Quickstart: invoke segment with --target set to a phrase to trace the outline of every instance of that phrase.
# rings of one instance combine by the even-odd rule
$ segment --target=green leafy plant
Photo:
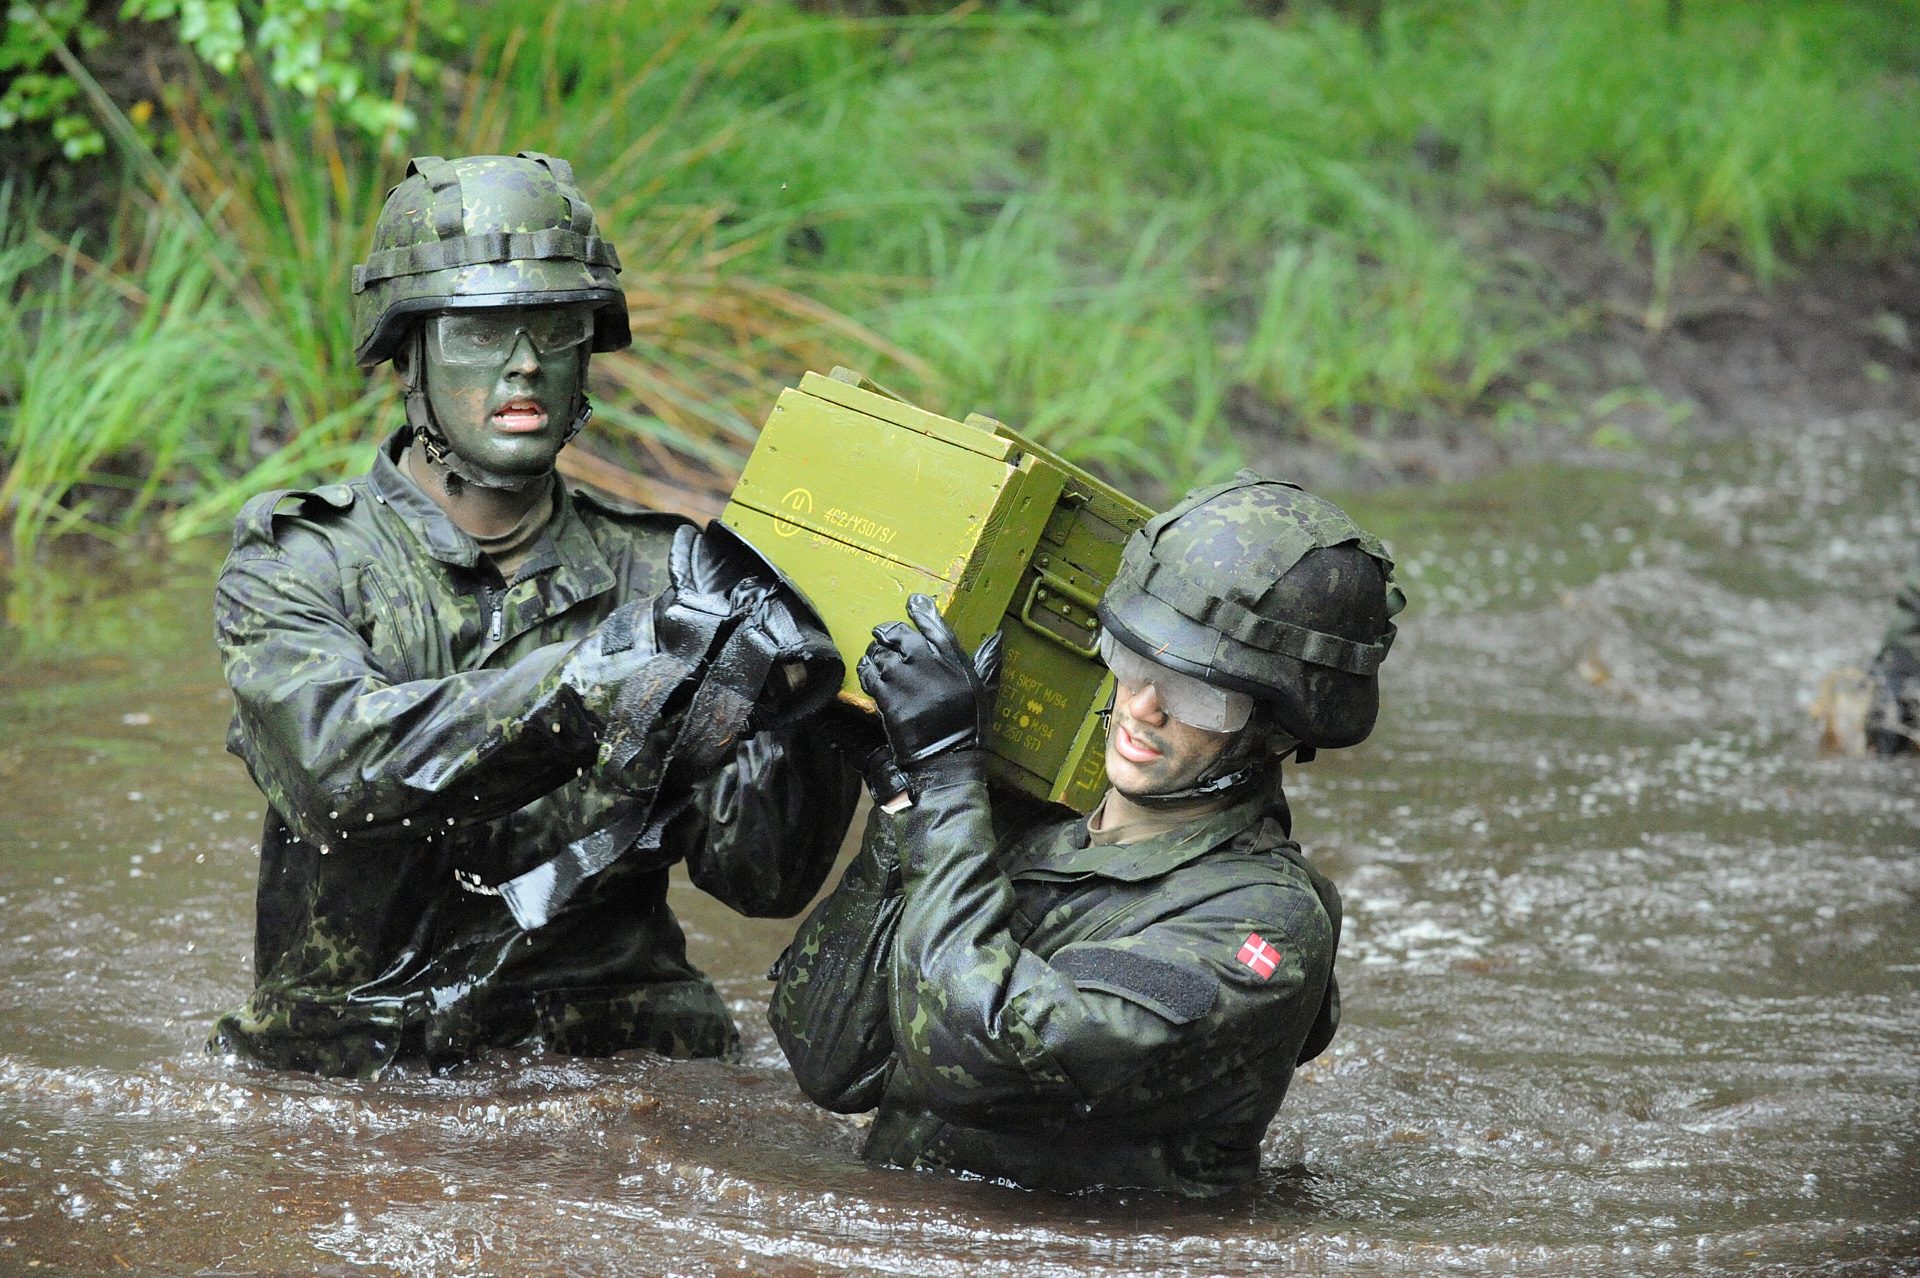
[[[339,113],[344,120],[372,138],[407,136],[418,124],[405,92],[409,83],[435,83],[445,65],[436,52],[458,47],[463,36],[457,0],[411,0],[393,5],[360,0],[125,0],[118,9],[119,24],[143,23],[171,35],[222,76],[235,73],[249,55],[264,62],[272,82]],[[83,108],[81,87],[65,65],[64,55],[95,53],[110,39],[106,20],[90,10],[86,0],[11,0],[0,44],[0,72],[8,73],[7,89],[0,96],[0,132],[23,125],[44,127],[71,161],[104,152],[107,142],[97,120]]]
[[[460,7],[454,0],[409,0],[401,4],[376,3],[371,0],[259,0],[243,6],[238,0],[125,0],[123,15],[177,26],[179,38],[221,74],[233,74],[249,47],[264,58],[272,81],[310,100],[327,103],[368,136],[412,133],[417,121],[403,94],[392,93],[392,85],[434,80],[442,64],[421,48],[421,33],[430,33],[435,47],[449,47],[461,38]]]
[[[86,0],[43,0],[35,5],[16,0],[6,8],[6,24],[0,32],[0,75],[5,75],[6,87],[0,94],[0,133],[24,126],[44,128],[69,161],[77,161],[105,150],[105,139],[80,99],[80,87],[54,64],[56,48],[74,44],[84,51],[95,49],[105,38],[104,29],[88,18]]]

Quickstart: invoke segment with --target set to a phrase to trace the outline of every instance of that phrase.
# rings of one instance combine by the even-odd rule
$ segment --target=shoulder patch
[[[1254,931],[1247,938],[1238,951],[1236,957],[1237,961],[1250,969],[1258,979],[1264,981],[1270,978],[1285,960],[1284,954]]]
[[[1080,987],[1114,994],[1140,1004],[1176,1024],[1187,1024],[1210,1011],[1218,995],[1218,980],[1211,973],[1138,951],[1101,946],[1065,949],[1051,961],[1052,967]]]

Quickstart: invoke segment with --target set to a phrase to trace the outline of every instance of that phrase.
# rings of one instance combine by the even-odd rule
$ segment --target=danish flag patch
[[[1237,954],[1238,961],[1248,967],[1262,980],[1269,979],[1281,961],[1281,953],[1256,933],[1250,933]]]

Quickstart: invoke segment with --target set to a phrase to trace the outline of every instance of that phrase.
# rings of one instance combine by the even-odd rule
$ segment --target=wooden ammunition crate
[[[848,666],[841,699],[871,710],[853,671],[878,623],[904,619],[908,594],[929,593],[969,651],[996,628],[1003,632],[1003,664],[989,763],[997,778],[1035,796],[1089,811],[1104,788],[1104,730],[1099,715],[1111,692],[1110,678],[1096,651],[1098,601],[1118,566],[1124,539],[1153,512],[998,422],[976,414],[960,422],[917,408],[843,368],[828,376],[812,373],[780,396],[721,518],[791,575],[820,612]]]

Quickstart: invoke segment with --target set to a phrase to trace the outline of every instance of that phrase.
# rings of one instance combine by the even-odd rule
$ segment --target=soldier
[[[804,720],[837,689],[843,669],[809,607],[740,541],[672,515],[630,509],[565,487],[554,471],[559,450],[586,423],[589,354],[630,344],[618,261],[564,160],[524,154],[415,160],[384,203],[367,263],[354,269],[356,360],[366,368],[391,359],[404,387],[407,424],[378,448],[369,473],[342,485],[262,494],[243,508],[217,587],[217,638],[236,705],[229,741],[266,797],[252,996],[215,1024],[208,1048],[282,1068],[371,1077],[402,1057],[456,1063],[490,1045],[539,1044],[577,1055],[644,1047],[679,1057],[735,1054],[738,1034],[716,990],[691,963],[667,898],[667,865],[684,857],[694,882],[738,910],[759,916],[797,913],[819,888],[849,821],[859,783]]]
[[[1896,597],[1893,618],[1869,673],[1870,701],[1866,727],[1867,744],[1876,754],[1889,755],[1912,751],[1920,741],[1920,555],[1916,557]]]
[[[1256,1176],[1262,1137],[1300,1063],[1325,1050],[1340,1019],[1334,962],[1342,912],[1335,887],[1301,857],[1280,783],[1281,760],[1357,743],[1370,733],[1378,707],[1376,670],[1391,644],[1402,601],[1384,548],[1331,503],[1244,470],[1231,484],[1197,490],[1132,538],[1101,608],[1101,650],[1116,679],[1105,756],[1110,789],[1085,820],[1017,811],[985,782],[980,744],[990,719],[997,636],[969,659],[924,595],[909,602],[912,623],[881,626],[859,667],[907,786],[904,808],[875,816],[859,855],[777,964],[770,1020],[806,1094],[836,1112],[878,1108],[864,1154],[882,1165],[953,1168],[1040,1188],[1147,1187],[1197,1195],[1219,1194]]]

